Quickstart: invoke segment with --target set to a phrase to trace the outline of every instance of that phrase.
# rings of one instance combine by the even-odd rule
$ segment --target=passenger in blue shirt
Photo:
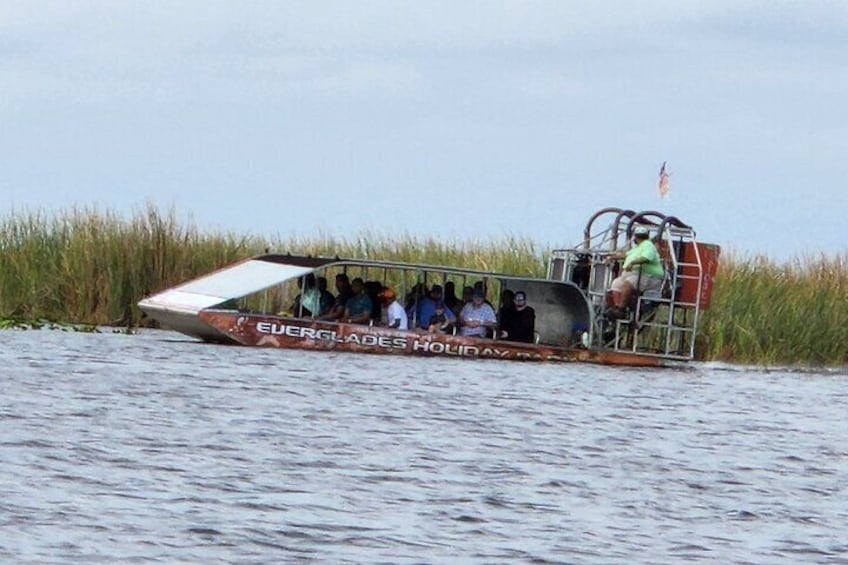
[[[417,327],[423,329],[430,331],[432,325],[436,325],[440,331],[444,331],[456,322],[456,316],[445,304],[442,297],[442,287],[439,285],[433,285],[428,295],[422,298],[418,305],[417,311],[416,322]],[[441,316],[444,316],[444,321],[440,320]],[[437,314],[440,309],[443,312]],[[436,320],[436,324],[432,323]]]
[[[347,301],[345,312],[343,320],[349,323],[357,323],[368,324],[371,318],[372,310],[372,303],[371,299],[365,291],[364,281],[358,277],[351,281],[351,287],[353,294]]]

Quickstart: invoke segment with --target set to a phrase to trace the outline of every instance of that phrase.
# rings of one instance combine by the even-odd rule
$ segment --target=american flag
[[[666,167],[666,162],[664,161],[659,172],[658,188],[661,198],[666,198],[669,192],[670,187],[669,184],[669,174]]]

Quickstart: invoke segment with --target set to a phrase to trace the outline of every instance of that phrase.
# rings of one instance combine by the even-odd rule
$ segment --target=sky
[[[699,238],[747,256],[763,254],[782,261],[848,250],[848,1],[719,0],[380,2],[63,1],[0,0],[0,215],[94,207],[130,217],[151,204],[208,230],[283,239],[319,234],[432,237],[447,242],[527,238],[542,247],[575,245],[591,213],[608,206],[673,214],[696,229]],[[670,194],[663,200],[657,190],[658,171],[664,161],[670,173]]]

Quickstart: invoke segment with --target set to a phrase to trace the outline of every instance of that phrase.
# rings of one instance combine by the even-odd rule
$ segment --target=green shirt
[[[664,269],[658,252],[654,244],[650,239],[646,239],[627,252],[623,265],[625,269],[636,259],[647,259],[647,262],[632,266],[635,271],[641,271],[643,274],[662,278],[664,275]]]

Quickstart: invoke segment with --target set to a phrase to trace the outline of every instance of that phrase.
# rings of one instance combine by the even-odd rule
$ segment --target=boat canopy
[[[158,309],[188,314],[195,314],[201,310],[212,307],[233,299],[264,290],[291,279],[297,278],[311,272],[317,267],[334,262],[332,259],[315,259],[302,257],[279,255],[266,255],[244,261],[164,291],[139,302],[142,309],[154,307]]]

